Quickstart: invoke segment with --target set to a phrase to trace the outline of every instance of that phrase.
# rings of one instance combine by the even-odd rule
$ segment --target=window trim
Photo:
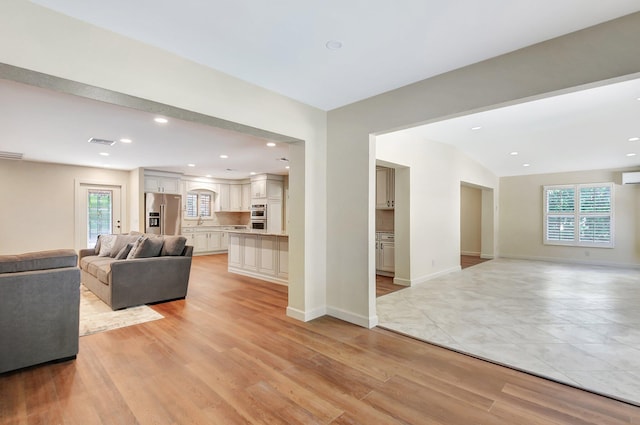
[[[542,192],[543,200],[542,228],[543,232],[543,245],[562,246],[587,247],[594,248],[615,248],[615,201],[614,183],[610,182],[604,183],[573,184],[553,185],[545,185]],[[585,242],[580,242],[580,219],[584,216],[608,216],[610,225],[610,238],[607,243]],[[609,187],[610,193],[610,208],[608,213],[589,213],[580,211],[580,189],[589,187]],[[569,215],[574,217],[574,235],[572,241],[547,240],[548,230],[547,224],[549,216],[567,216]],[[548,213],[548,198],[547,194],[549,190],[567,189],[572,188],[574,192],[574,212],[568,212]]]
[[[214,192],[207,190],[192,190],[188,191],[185,197],[185,207],[184,220],[199,220],[200,218],[207,219],[213,218],[214,206]],[[196,203],[195,207],[196,211],[196,216],[187,216],[187,204],[189,195],[196,195]],[[201,195],[205,195],[209,197],[209,215],[201,215]]]

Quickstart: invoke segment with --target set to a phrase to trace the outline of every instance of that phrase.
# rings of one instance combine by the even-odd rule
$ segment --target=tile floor
[[[640,405],[640,270],[519,260],[497,259],[377,298],[379,326],[541,376]]]

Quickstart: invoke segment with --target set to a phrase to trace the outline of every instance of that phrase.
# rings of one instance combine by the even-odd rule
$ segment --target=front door
[[[80,184],[80,188],[76,208],[77,212],[76,229],[76,249],[78,249],[94,247],[97,241],[98,235],[103,234],[121,233],[122,224],[121,217],[121,190],[119,186]]]

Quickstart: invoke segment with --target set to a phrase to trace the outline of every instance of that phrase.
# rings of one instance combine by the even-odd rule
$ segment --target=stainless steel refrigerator
[[[162,235],[181,235],[181,220],[182,206],[181,195],[158,193],[146,193],[145,206],[145,232],[148,233]]]

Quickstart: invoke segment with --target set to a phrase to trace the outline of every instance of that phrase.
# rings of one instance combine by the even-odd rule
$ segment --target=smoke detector
[[[94,144],[106,146],[112,146],[117,142],[113,140],[109,140],[96,138],[94,138],[93,137],[88,140],[89,143]]]

